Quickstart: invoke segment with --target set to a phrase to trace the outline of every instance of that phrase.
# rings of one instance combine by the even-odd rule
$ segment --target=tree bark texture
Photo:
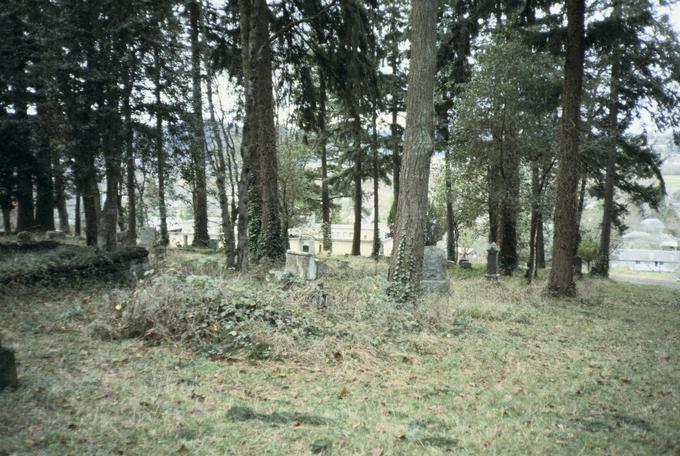
[[[70,227],[66,202],[66,194],[64,176],[64,172],[58,152],[56,148],[52,148],[51,153],[51,157],[54,180],[54,190],[55,206],[56,206],[59,218],[59,229],[65,233],[70,234]]]
[[[580,111],[582,91],[584,55],[584,28],[585,0],[567,0],[567,53],[565,63],[565,79],[563,88],[561,134],[560,139],[559,164],[556,180],[555,192],[556,196],[554,222],[553,261],[548,287],[550,293],[557,296],[575,296],[575,289],[573,265],[577,208],[577,189],[580,172],[579,141],[580,135]]]
[[[603,277],[608,277],[609,273],[610,259],[611,231],[614,218],[614,207],[616,172],[616,163],[619,132],[618,121],[618,102],[620,86],[620,76],[621,68],[619,44],[615,44],[612,58],[609,103],[609,113],[608,124],[609,144],[605,174],[605,181],[602,222],[598,257],[590,273]],[[613,16],[618,16],[619,5],[615,3]]]
[[[136,234],[137,222],[136,197],[135,170],[134,141],[134,134],[132,120],[132,115],[131,98],[132,86],[131,75],[128,73],[126,82],[124,108],[123,106],[125,121],[125,139],[126,161],[126,182],[127,204],[127,241],[132,244],[136,244],[137,232]]]
[[[193,123],[193,135],[191,148],[193,165],[193,183],[194,195],[193,199],[194,225],[194,235],[192,244],[196,246],[207,246],[209,242],[207,204],[205,135],[204,130],[201,79],[201,62],[202,46],[200,40],[200,26],[202,11],[200,1],[192,1],[189,5],[190,22],[192,93]]]
[[[434,149],[433,135],[434,123],[434,80],[436,65],[436,28],[438,0],[414,0],[412,4],[411,17],[412,34],[411,39],[411,64],[409,72],[407,107],[407,119],[403,159],[400,171],[400,185],[395,224],[394,246],[389,271],[389,279],[407,282],[419,288],[421,278],[428,195],[429,169],[430,159]]]
[[[274,107],[272,77],[272,52],[270,40],[269,25],[270,12],[266,0],[253,0],[253,13],[254,21],[250,26],[255,28],[255,42],[256,50],[253,75],[255,79],[254,107],[257,118],[256,147],[259,160],[259,191],[261,199],[261,216],[258,243],[258,256],[273,261],[282,261],[285,256],[285,242],[282,236],[281,221],[279,210],[278,185],[278,165],[276,143],[276,131],[274,123]]]
[[[361,250],[362,201],[363,199],[362,180],[363,153],[361,143],[361,135],[362,131],[360,118],[357,113],[354,120],[353,132],[354,136],[354,147],[355,149],[353,178],[354,182],[353,194],[354,212],[353,233],[351,255],[356,256],[361,256]]]
[[[165,199],[165,159],[164,142],[163,119],[161,73],[160,48],[154,47],[154,94],[156,110],[155,121],[156,122],[155,129],[156,136],[155,141],[155,146],[158,186],[158,198],[160,225],[160,238],[159,243],[164,246],[169,245],[169,238],[167,226],[167,211]]]

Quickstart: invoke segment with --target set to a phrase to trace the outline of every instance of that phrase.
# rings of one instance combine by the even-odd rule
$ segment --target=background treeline
[[[84,235],[88,243],[112,250],[119,242],[134,242],[139,226],[147,223],[145,189],[153,188],[154,211],[159,214],[161,243],[168,243],[167,208],[179,182],[190,183],[195,245],[208,245],[208,195],[218,200],[228,265],[243,268],[256,261],[282,259],[289,229],[314,212],[322,223],[324,249],[332,249],[330,224],[337,217],[339,197],[352,198],[354,228],[352,254],[361,254],[361,217],[372,210],[375,232],[373,254],[381,252],[378,233],[380,185],[390,185],[394,193],[389,220],[394,220],[400,188],[399,173],[403,150],[410,40],[410,2],[403,0],[231,0],[225,1],[15,0],[4,2],[0,15],[0,196],[5,231],[62,229]],[[462,233],[482,231],[500,246],[501,267],[509,274],[519,266],[521,245],[527,245],[527,277],[545,265],[546,228],[552,220],[561,121],[567,26],[565,3],[547,0],[441,0],[437,6],[434,151],[438,176],[431,180],[426,242],[434,243],[447,233],[447,255],[455,262]],[[585,5],[584,63],[578,174],[578,222],[587,197],[602,199],[604,210],[595,271],[607,275],[612,228],[622,227],[627,204],[659,206],[665,193],[659,158],[650,148],[638,118],[645,111],[660,130],[678,125],[680,59],[678,42],[664,10],[651,0],[588,1]],[[75,227],[69,226],[66,200],[76,197]],[[10,212],[15,210],[16,226],[10,226]]]

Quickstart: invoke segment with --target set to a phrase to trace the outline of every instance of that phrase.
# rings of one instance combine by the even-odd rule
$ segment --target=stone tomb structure
[[[306,280],[316,280],[318,276],[318,270],[316,260],[312,253],[300,252],[288,251],[286,254],[286,262],[285,271]]]
[[[432,246],[424,246],[423,265],[421,283],[421,287],[428,291],[448,291],[449,284],[446,272],[446,267],[447,261],[445,251],[439,248]]]

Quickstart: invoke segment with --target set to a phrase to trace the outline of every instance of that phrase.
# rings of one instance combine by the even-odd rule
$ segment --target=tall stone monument
[[[489,280],[498,280],[499,276],[498,269],[498,257],[499,249],[495,242],[492,242],[487,251],[487,261],[486,272],[485,277]]]
[[[448,291],[449,287],[449,283],[446,273],[446,268],[447,260],[444,250],[434,246],[424,246],[423,265],[421,283],[421,287],[428,291]]]

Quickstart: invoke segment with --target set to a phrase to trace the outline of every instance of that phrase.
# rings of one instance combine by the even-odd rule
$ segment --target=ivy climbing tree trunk
[[[436,21],[439,1],[435,0],[414,0],[412,4],[411,17],[411,60],[408,85],[406,131],[403,159],[400,171],[400,188],[395,223],[394,248],[389,269],[388,278],[393,281],[407,284],[414,287],[419,287],[422,273],[422,261],[424,246],[424,235],[428,202],[428,190],[430,158],[434,149],[433,135],[434,121],[434,81],[436,62]]]
[[[580,113],[582,90],[584,55],[584,30],[585,0],[567,0],[567,52],[565,64],[565,78],[562,98],[562,113],[559,162],[555,188],[556,197],[555,204],[553,254],[553,262],[548,285],[549,292],[556,296],[575,296],[575,289],[573,264],[575,240],[575,231],[577,211],[577,191],[580,163],[579,151],[580,125]]]
[[[253,65],[255,107],[257,118],[256,145],[259,162],[260,206],[261,210],[260,227],[257,248],[259,258],[263,258],[273,261],[280,261],[284,259],[286,247],[282,235],[278,193],[278,168],[276,142],[276,132],[274,122],[274,108],[272,78],[272,53],[269,30],[269,24],[270,12],[266,0],[254,0],[252,5],[254,22],[250,24],[255,30],[255,60]]]

